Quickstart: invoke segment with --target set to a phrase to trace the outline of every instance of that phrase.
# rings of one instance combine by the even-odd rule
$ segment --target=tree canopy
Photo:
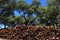
[[[47,4],[49,4],[45,7],[42,7],[40,1],[41,0],[32,0],[32,3],[30,4],[28,4],[24,1],[26,0],[17,0],[19,1],[15,0],[0,0],[0,24],[4,24],[5,28],[7,27],[5,26],[13,27],[17,25],[24,25],[22,24],[27,25],[37,25],[44,24],[48,26],[52,25],[56,25],[60,24],[60,6],[59,8],[60,4],[59,6],[60,1],[58,0],[59,1],[55,0],[47,0]],[[14,13],[15,9],[20,15],[21,16],[15,16]],[[21,12],[23,12],[23,15],[21,15]]]

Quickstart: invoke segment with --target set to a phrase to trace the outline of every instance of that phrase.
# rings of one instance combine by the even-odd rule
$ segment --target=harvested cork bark
[[[35,26],[28,26],[26,27],[26,26],[16,26],[15,28],[8,28],[8,29],[0,29],[0,38],[3,38],[3,40],[5,39],[7,40],[7,39],[9,40],[10,39],[10,40],[60,40],[60,27],[35,27]],[[2,40],[2,39],[1,39]]]

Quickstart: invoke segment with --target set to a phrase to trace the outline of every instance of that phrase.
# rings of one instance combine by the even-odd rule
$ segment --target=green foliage
[[[59,14],[60,10],[59,3],[57,0],[47,0],[47,4],[49,4],[45,7],[42,7],[40,4],[40,0],[32,0],[32,4],[28,4],[24,1],[26,0],[17,0],[19,1],[13,0],[3,0],[5,1],[1,0],[0,1],[0,8],[1,8],[0,12],[1,10],[0,15],[1,23],[5,25],[13,26],[17,24],[24,24],[28,25],[29,24],[34,25],[32,24],[39,25],[44,25],[42,24],[46,25],[44,24],[49,25],[47,24],[51,25],[54,24],[52,25],[57,24],[59,24],[60,22],[60,15],[59,17],[60,13]],[[21,13],[22,11],[23,13],[23,15],[17,16],[14,15],[14,11],[17,10],[17,13],[18,11],[20,15]],[[49,20],[50,22],[51,23],[48,22]],[[35,18],[34,16],[35,14]],[[33,16],[33,14],[34,14],[34,15]],[[48,16],[47,17],[47,15],[48,15]],[[52,22],[52,20],[53,20],[53,21]]]

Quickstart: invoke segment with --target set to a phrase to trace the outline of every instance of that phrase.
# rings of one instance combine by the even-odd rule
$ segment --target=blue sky
[[[45,0],[39,0],[41,1],[41,5],[44,6],[46,6],[47,5],[47,1]]]
[[[41,6],[45,7],[47,4],[46,0],[40,0],[41,4]],[[27,2],[29,4],[33,3],[32,2],[32,0],[25,0],[25,2]],[[19,13],[15,10],[14,12],[16,16],[19,16]]]
[[[46,0],[40,0],[42,6],[46,6],[47,5]],[[32,2],[32,0],[24,0],[29,4],[33,3]]]

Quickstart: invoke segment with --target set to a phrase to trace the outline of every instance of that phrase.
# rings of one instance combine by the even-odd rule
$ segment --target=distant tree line
[[[5,28],[7,27],[5,26],[13,27],[19,24],[20,25],[24,25],[22,24],[27,25],[34,25],[32,26],[36,25],[40,25],[45,24],[47,26],[53,25],[57,25],[60,24],[60,1],[58,0],[47,0],[47,6],[46,7],[42,7],[40,1],[41,0],[32,0],[32,3],[30,4],[28,4],[24,1],[26,0],[17,0],[19,1],[15,0],[0,0],[0,24],[4,24]],[[20,15],[21,16],[15,16],[14,13],[15,9]],[[23,12],[23,15],[21,15],[21,12]]]

